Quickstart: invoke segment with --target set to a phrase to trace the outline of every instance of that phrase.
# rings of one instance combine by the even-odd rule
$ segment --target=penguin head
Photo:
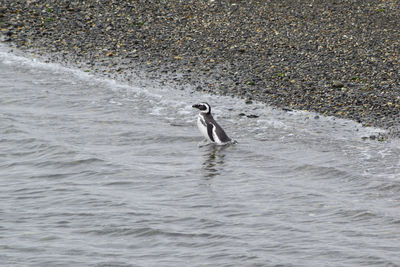
[[[206,114],[211,113],[211,108],[209,104],[205,102],[203,102],[201,103],[192,105],[193,108],[196,108],[200,110],[200,113],[204,113]]]

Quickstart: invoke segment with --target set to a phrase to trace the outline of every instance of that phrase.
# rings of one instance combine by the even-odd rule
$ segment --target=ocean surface
[[[285,112],[257,103],[247,105],[240,99],[202,94],[190,88],[180,90],[138,79],[129,84],[99,77],[89,72],[25,57],[0,45],[0,266],[395,266],[400,266],[400,142],[396,139],[383,142],[366,138],[383,130],[362,127],[358,123],[305,112]],[[197,111],[190,105],[205,100],[212,105],[215,118],[238,144],[228,146],[200,145],[202,138],[196,126]]]

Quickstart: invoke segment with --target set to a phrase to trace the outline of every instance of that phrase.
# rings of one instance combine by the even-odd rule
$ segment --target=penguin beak
[[[195,108],[199,109],[200,105],[199,104],[195,104],[191,106],[193,107],[191,108]]]

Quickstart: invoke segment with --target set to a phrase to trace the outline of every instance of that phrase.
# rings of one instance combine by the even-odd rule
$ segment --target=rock
[[[251,115],[246,115],[247,118],[258,118],[259,116],[258,115],[250,114]]]
[[[344,87],[344,83],[340,81],[336,80],[334,82],[333,80],[332,87],[335,88],[340,88]]]

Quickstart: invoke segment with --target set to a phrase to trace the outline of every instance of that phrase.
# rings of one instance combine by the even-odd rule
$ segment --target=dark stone
[[[245,115],[249,118],[258,118],[259,116],[258,115],[251,114],[249,115]]]

